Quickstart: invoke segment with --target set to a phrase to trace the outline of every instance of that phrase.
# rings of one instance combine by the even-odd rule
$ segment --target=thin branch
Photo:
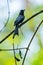
[[[8,10],[8,17],[6,22],[4,26],[0,32],[4,29],[9,21],[10,17],[10,11],[9,4],[8,0],[7,0]]]
[[[20,24],[18,28],[19,28],[23,25],[29,21],[33,18],[42,13],[43,13],[43,10],[41,10],[41,11],[35,14],[26,20],[22,23]],[[0,44],[5,41],[8,37],[14,33],[14,29],[13,31],[0,41]]]
[[[14,34],[14,29],[13,31],[0,41],[0,44],[6,40],[10,35],[12,35],[13,32]]]
[[[23,60],[22,65],[24,65],[24,64],[26,57],[27,53],[32,42],[39,28],[43,22],[43,20],[42,20],[36,29],[29,43],[25,54]]]
[[[9,51],[17,50],[21,49],[19,50],[27,49],[27,47],[23,47],[25,48],[21,48],[11,49],[0,49],[0,51]]]
[[[9,22],[10,16],[10,9],[8,0],[7,0],[8,10],[8,18],[4,27],[6,27],[7,23]]]

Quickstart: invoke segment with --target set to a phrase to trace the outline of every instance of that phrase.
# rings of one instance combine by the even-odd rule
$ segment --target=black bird
[[[25,18],[24,14],[24,10],[21,10],[18,17],[17,17],[15,22],[14,23],[15,27],[16,26],[23,22],[24,18]]]
[[[17,17],[15,22],[14,23],[15,29],[13,39],[15,35],[19,35],[18,26],[19,25],[22,23],[25,18],[24,14],[24,10],[20,10],[19,16]]]

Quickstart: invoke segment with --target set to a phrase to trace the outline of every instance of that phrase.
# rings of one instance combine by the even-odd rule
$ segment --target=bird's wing
[[[23,20],[24,17],[21,15],[19,15],[16,20],[17,22],[21,22],[19,21]]]
[[[20,15],[21,16],[18,16],[15,22],[19,22],[24,19],[24,16]]]
[[[16,25],[20,23],[24,20],[24,16],[20,15],[16,18],[16,22],[15,20],[14,25]]]

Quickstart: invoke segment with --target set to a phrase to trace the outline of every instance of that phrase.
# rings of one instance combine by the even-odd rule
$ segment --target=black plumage
[[[24,10],[21,10],[18,17],[17,17],[15,22],[14,23],[15,26],[17,26],[21,23],[22,23],[25,18],[24,14]]]
[[[19,25],[22,23],[25,18],[24,14],[24,10],[21,10],[18,17],[17,17],[15,22],[14,23],[15,29],[13,39],[15,35],[19,35],[18,26]]]

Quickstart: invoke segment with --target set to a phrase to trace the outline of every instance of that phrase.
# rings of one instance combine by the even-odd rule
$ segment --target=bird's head
[[[26,10],[20,10],[20,15],[24,15],[24,11]]]

